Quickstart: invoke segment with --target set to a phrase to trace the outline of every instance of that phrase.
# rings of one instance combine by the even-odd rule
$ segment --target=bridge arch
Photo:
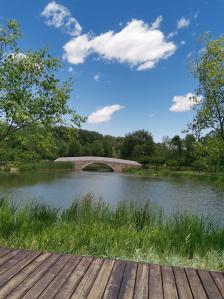
[[[114,172],[115,171],[113,167],[114,166],[112,166],[108,163],[104,162],[100,162],[94,161],[96,162],[90,162],[83,166],[81,170],[84,171],[88,170],[89,165],[90,166],[99,165],[108,167],[108,169],[112,172]]]

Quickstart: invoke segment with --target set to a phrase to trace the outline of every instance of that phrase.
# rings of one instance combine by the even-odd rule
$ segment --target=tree
[[[171,148],[174,150],[175,154],[175,156],[176,156],[180,157],[182,153],[182,140],[179,135],[176,135],[171,139],[170,144]]]
[[[112,136],[106,135],[105,137],[104,135],[103,142],[103,146],[104,156],[107,157],[112,157],[113,155],[113,146],[114,138]]]
[[[74,109],[70,108],[68,104],[69,95],[71,90],[71,82],[69,81],[62,83],[56,78],[56,73],[60,70],[61,65],[58,59],[51,57],[46,49],[25,52],[20,49],[18,45],[18,40],[21,35],[19,26],[16,21],[10,20],[5,27],[0,25],[0,122],[3,128],[0,133],[0,143],[8,138],[11,134],[15,134],[17,131],[32,125],[34,127],[51,127],[65,122],[65,116],[70,118],[71,123],[79,126],[84,119],[77,114]]]
[[[69,142],[68,147],[68,149],[66,155],[67,156],[71,157],[80,156],[81,150],[81,146],[77,139],[75,138],[77,137],[72,137]]]
[[[90,144],[91,154],[91,155],[96,156],[104,156],[104,150],[103,146],[102,141],[98,140],[95,140],[94,142]]]
[[[121,150],[121,154],[122,158],[127,159],[137,159],[141,157],[142,158],[145,156],[151,156],[153,152],[154,148],[154,143],[152,135],[148,131],[144,130],[138,130],[125,136]]]
[[[197,59],[193,69],[194,75],[199,81],[199,86],[196,93],[194,110],[195,110],[195,116],[192,123],[188,126],[198,135],[204,130],[208,129],[212,129],[216,131],[224,142],[224,36],[221,36],[219,39],[213,40],[208,39],[204,41],[205,45],[204,49],[201,53],[201,57]]]
[[[184,139],[183,142],[184,147],[185,151],[185,164],[189,166],[194,162],[195,156],[194,151],[195,153],[195,145],[196,141],[195,137],[191,134],[187,134]]]

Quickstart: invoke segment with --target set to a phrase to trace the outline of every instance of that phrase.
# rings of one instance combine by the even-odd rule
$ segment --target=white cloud
[[[106,106],[92,113],[88,116],[88,122],[91,123],[99,123],[106,122],[110,120],[111,120],[112,115],[117,111],[118,111],[124,108],[125,107],[118,104],[113,104],[115,105],[107,106]]]
[[[109,31],[94,37],[89,34],[84,34],[72,39],[64,45],[64,53],[63,58],[67,60],[69,63],[76,64],[84,63],[85,59],[91,54],[94,53],[98,54],[100,58],[111,61],[115,60],[120,63],[127,63],[130,67],[135,67],[139,70],[143,70],[153,68],[161,59],[165,59],[174,54],[176,50],[176,45],[171,41],[168,42],[163,32],[158,29],[159,26],[162,20],[162,17],[158,17],[152,25],[150,26],[142,21],[134,19],[128,23],[119,32]]]
[[[163,17],[162,16],[158,16],[160,17],[157,17],[155,21],[153,22],[151,26],[151,30],[154,30],[159,28],[162,21],[163,21]]]
[[[84,63],[84,62],[86,58],[90,53],[91,46],[90,44],[88,35],[82,35],[78,37],[73,39],[72,39],[64,45],[63,50],[64,48],[64,53],[63,58],[67,60],[68,60],[69,63],[74,64],[79,64]]]
[[[177,35],[179,33],[176,31],[172,32],[170,32],[167,37],[167,39],[170,39]]]
[[[190,111],[194,105],[195,105],[197,101],[200,101],[200,97],[196,98],[196,100],[191,97],[195,97],[195,95],[191,93],[187,93],[186,95],[182,96],[174,96],[173,99],[173,103],[169,110],[173,112],[183,112]]]
[[[94,75],[93,79],[98,82],[99,80],[100,82],[101,74],[97,74],[95,75]]]
[[[178,21],[177,24],[177,29],[180,29],[189,27],[190,23],[190,20],[185,18],[185,17],[182,16]]]
[[[74,17],[72,17],[71,13],[68,9],[68,8],[54,1],[48,3],[48,4],[44,9],[41,14],[46,19],[46,23],[48,26],[52,26],[56,28],[61,28],[63,31],[72,36],[77,36],[81,34],[82,28],[78,22]]]

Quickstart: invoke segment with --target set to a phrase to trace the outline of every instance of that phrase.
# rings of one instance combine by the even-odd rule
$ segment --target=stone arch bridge
[[[119,159],[114,158],[100,157],[62,157],[55,160],[57,162],[70,162],[74,163],[75,169],[77,171],[81,171],[86,167],[92,164],[98,163],[108,165],[113,171],[117,172],[121,172],[126,168],[140,168],[141,164],[135,161]]]

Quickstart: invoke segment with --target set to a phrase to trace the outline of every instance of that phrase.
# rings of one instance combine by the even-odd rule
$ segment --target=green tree
[[[199,86],[196,93],[198,97],[194,97],[195,101],[194,109],[196,113],[194,118],[192,122],[189,126],[195,133],[195,134],[200,135],[204,130],[208,129],[212,129],[216,131],[224,142],[224,36],[222,36],[216,40],[204,39],[203,50],[201,56],[197,59],[193,69],[194,75],[199,81]],[[200,97],[200,100],[197,98]]]
[[[67,156],[71,157],[80,156],[81,152],[81,146],[77,139],[78,138],[72,137],[69,142],[68,145],[68,149],[66,155]]]
[[[56,73],[60,70],[61,65],[58,59],[51,57],[46,49],[24,52],[19,48],[18,41],[21,35],[19,26],[16,21],[10,20],[5,27],[0,26],[0,117],[0,121],[3,125],[0,134],[0,142],[2,142],[11,135],[28,126],[49,127],[63,123],[66,117],[70,116],[71,123],[79,126],[84,119],[77,114],[74,109],[69,107],[68,102],[71,86],[71,82],[67,81],[62,84],[56,77]]]
[[[189,166],[191,166],[194,161],[195,157],[195,145],[196,141],[195,137],[191,134],[187,134],[184,139],[183,142],[184,149],[185,153],[185,164]]]
[[[107,135],[105,136],[104,136],[103,140],[103,144],[104,156],[107,157],[112,157],[113,155],[113,146],[114,138],[111,136]]]
[[[94,156],[104,156],[104,149],[102,141],[98,140],[96,140],[92,143],[91,144],[90,146],[91,150],[91,154]]]
[[[153,152],[154,148],[154,143],[152,135],[148,131],[144,130],[138,130],[125,136],[121,150],[121,154],[122,158],[127,159],[135,159],[139,160],[139,158],[141,158],[145,156],[151,156]]]

